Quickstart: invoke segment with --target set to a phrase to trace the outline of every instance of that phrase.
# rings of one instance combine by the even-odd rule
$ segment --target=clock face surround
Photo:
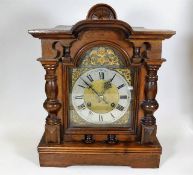
[[[116,71],[110,69],[104,68],[96,68],[88,71],[84,73],[78,78],[73,87],[72,92],[72,103],[75,110],[82,119],[90,123],[95,124],[111,124],[119,119],[125,114],[129,107],[131,98],[131,91],[132,87],[128,85],[127,81],[125,80],[123,76]]]

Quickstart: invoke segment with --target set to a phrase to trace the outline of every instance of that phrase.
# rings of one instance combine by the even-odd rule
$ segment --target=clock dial
[[[118,72],[105,68],[95,68],[84,73],[77,79],[72,90],[72,103],[75,110],[81,118],[91,123],[96,124],[109,124],[114,122],[121,118],[125,113],[128,109],[130,103],[131,95],[131,86],[129,86],[127,82]]]

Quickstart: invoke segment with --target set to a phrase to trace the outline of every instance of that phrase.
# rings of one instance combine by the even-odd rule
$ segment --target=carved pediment
[[[116,13],[113,8],[106,4],[96,4],[96,5],[92,7],[89,11],[87,15],[87,19],[92,20],[113,20],[117,19],[117,17]]]
[[[125,34],[126,38],[130,35],[133,31],[132,27],[128,24],[122,21],[118,20],[117,21],[117,16],[115,11],[113,8],[106,4],[96,4],[88,12],[86,20],[83,20],[77,23],[73,26],[71,30],[73,34],[77,35],[82,32],[80,31],[93,30],[101,30],[99,29],[106,30],[114,30],[122,32]]]
[[[69,39],[73,40],[76,39],[79,34],[86,31],[91,30],[104,30],[117,31],[121,33],[123,33],[125,38],[138,39],[160,39],[162,40],[170,37],[176,33],[174,31],[166,30],[158,30],[146,29],[142,27],[132,27],[127,23],[123,21],[117,19],[117,16],[115,11],[113,8],[106,4],[95,4],[89,11],[87,15],[86,20],[79,21],[79,22],[72,26],[58,26],[54,28],[50,29],[39,29],[29,30],[29,33],[33,35],[35,37],[42,39],[51,39],[55,38],[62,39]]]

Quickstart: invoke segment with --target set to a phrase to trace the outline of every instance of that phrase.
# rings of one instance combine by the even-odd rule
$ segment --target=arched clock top
[[[130,61],[131,57],[129,56],[127,52],[126,52],[114,43],[106,42],[101,43],[99,42],[94,42],[85,46],[78,51],[74,58],[74,63],[75,67],[88,67],[89,65],[104,66],[113,67],[119,66],[123,67],[127,67],[131,64]]]

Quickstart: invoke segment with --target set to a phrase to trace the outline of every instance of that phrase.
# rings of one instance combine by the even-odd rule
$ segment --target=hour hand
[[[110,81],[106,81],[104,84],[104,91],[112,87],[112,85]]]
[[[104,83],[104,92],[108,89],[112,87],[112,82],[116,75],[115,73],[114,76],[110,79]]]
[[[90,89],[91,87],[91,85],[82,78],[80,78]]]

